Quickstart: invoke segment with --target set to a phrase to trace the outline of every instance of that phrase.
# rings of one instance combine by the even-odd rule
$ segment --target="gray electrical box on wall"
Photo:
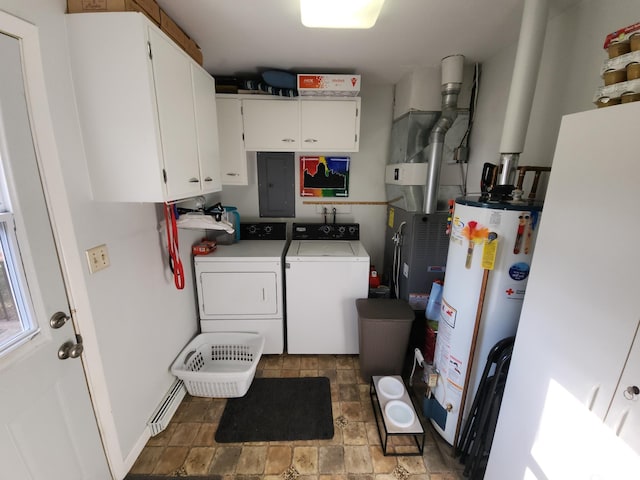
[[[257,152],[257,164],[259,199],[259,217],[295,217],[295,154],[291,152]]]

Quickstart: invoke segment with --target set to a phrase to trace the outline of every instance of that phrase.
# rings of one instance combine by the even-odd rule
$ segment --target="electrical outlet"
[[[106,244],[103,244],[86,250],[86,255],[90,273],[94,273],[105,268],[109,267],[110,263]]]

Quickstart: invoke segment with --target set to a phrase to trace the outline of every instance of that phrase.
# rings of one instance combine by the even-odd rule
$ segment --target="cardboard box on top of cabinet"
[[[187,34],[164,10],[160,9],[160,28],[165,33],[179,46],[198,63],[202,65],[203,60],[201,51],[198,45]]]
[[[129,11],[140,12],[144,14],[153,22],[159,26],[161,21],[160,6],[153,0],[67,0],[67,7],[68,13],[83,13],[106,12],[120,12]]]
[[[297,74],[297,86],[299,95],[304,96],[308,95],[323,96],[357,96],[360,90],[361,79],[360,75],[315,74]]]
[[[160,24],[161,30],[167,34],[177,44],[186,51],[186,43],[188,36],[182,29],[165,11],[161,9],[160,12]]]
[[[185,50],[199,65],[203,65],[203,55],[201,50],[197,43],[193,40],[187,36]]]

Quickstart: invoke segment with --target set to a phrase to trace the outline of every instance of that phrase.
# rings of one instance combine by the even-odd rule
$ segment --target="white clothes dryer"
[[[257,223],[255,224],[242,224],[240,240],[236,243],[229,245],[218,245],[216,250],[210,254],[194,257],[195,275],[201,326],[201,332],[256,332],[265,335],[264,354],[281,354],[284,350],[284,302],[283,257],[286,247],[286,223]]]

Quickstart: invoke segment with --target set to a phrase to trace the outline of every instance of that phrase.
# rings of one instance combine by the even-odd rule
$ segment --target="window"
[[[0,355],[6,353],[19,345],[36,333],[38,328],[34,320],[29,305],[25,278],[22,270],[12,213],[2,212],[0,216]]]
[[[0,356],[14,349],[29,339],[38,332],[39,328],[34,316],[16,234],[15,219],[10,198],[7,176],[4,163],[6,156],[0,153]]]

